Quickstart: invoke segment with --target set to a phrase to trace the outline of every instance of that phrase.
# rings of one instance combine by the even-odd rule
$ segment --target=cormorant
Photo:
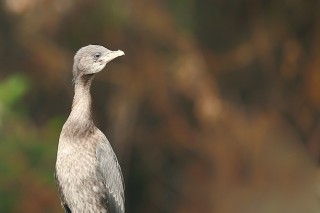
[[[90,45],[81,48],[74,57],[73,72],[73,77],[75,93],[73,100],[71,112],[63,127],[60,135],[57,156],[55,175],[56,182],[59,190],[61,203],[67,213],[124,213],[124,187],[123,178],[120,167],[115,154],[109,142],[106,137],[94,124],[91,111],[91,103],[90,86],[96,73],[100,72],[106,65],[110,61],[125,54],[122,50],[115,51],[111,51],[102,46],[96,45]]]

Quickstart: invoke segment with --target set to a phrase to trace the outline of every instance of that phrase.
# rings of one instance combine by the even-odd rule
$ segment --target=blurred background
[[[0,4],[0,212],[27,213],[63,213],[53,177],[58,140],[61,128],[69,113],[73,95],[71,72],[74,54],[80,47],[90,44],[101,44],[112,50],[121,49],[127,54],[108,64],[106,70],[97,75],[92,86],[93,104],[96,125],[107,135],[120,161],[126,184],[126,212],[193,213],[197,212],[208,213],[307,213],[320,212],[320,78],[320,0],[256,0],[217,0],[207,1],[185,0],[41,0],[2,0]]]

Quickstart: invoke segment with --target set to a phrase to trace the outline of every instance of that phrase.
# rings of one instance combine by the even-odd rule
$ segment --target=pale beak
[[[103,55],[103,60],[106,64],[107,63],[116,58],[120,56],[121,56],[125,55],[123,51],[119,50],[115,51],[112,51],[108,52],[104,57]]]

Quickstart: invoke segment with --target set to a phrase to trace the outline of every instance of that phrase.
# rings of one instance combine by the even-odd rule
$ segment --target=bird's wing
[[[116,157],[106,137],[102,134],[101,138],[97,144],[96,150],[96,154],[98,165],[97,171],[106,187],[106,199],[109,211],[112,213],[124,213],[124,193],[123,178],[120,166]]]
[[[57,173],[54,173],[55,181],[56,181],[56,185],[57,185],[60,196],[61,204],[63,207],[66,213],[72,213],[67,203],[66,202],[64,195],[62,191],[60,183],[58,178],[56,174]]]

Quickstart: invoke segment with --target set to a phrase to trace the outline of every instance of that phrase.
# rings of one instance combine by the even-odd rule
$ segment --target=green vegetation
[[[17,212],[21,211],[20,207],[22,200],[21,196],[28,191],[32,190],[36,185],[40,185],[40,190],[46,191],[49,190],[54,191],[53,180],[53,173],[57,142],[59,128],[62,124],[62,121],[56,118],[49,121],[44,125],[40,127],[36,126],[31,118],[25,110],[26,106],[24,100],[30,90],[31,83],[24,74],[14,74],[0,82],[0,143],[1,147],[0,152],[0,206],[0,212]]]

